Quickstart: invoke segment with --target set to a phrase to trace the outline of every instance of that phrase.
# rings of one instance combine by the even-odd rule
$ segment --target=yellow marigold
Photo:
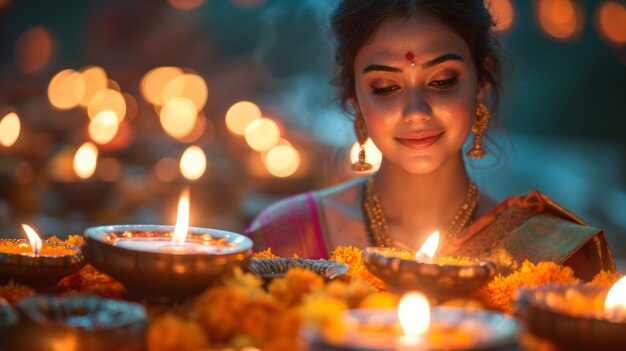
[[[349,279],[357,279],[363,281],[373,287],[377,291],[384,291],[385,289],[384,283],[378,278],[369,272],[364,265],[361,254],[361,250],[353,246],[338,246],[333,252],[330,259],[340,262],[346,263],[349,267],[347,275]]]
[[[615,271],[608,271],[602,270],[596,275],[595,275],[591,282],[587,283],[587,285],[594,286],[611,286],[617,282],[621,277],[619,273]]]
[[[306,298],[300,308],[303,318],[304,323],[309,327],[313,328],[322,335],[327,341],[341,343],[345,334],[345,327],[342,322],[342,316],[348,309],[347,305],[343,302],[337,299],[331,297],[310,295]]]
[[[69,235],[65,242],[69,244],[79,246],[79,247],[83,245],[84,241],[84,239],[82,235]]]
[[[107,275],[100,272],[91,265],[87,264],[80,270],[78,272],[63,278],[58,284],[68,291],[74,291],[82,293],[94,294],[106,297],[115,298],[120,298],[124,296],[125,289],[122,284]]]
[[[240,321],[245,311],[247,303],[246,293],[241,288],[216,286],[208,289],[197,299],[191,314],[192,319],[197,319],[202,325],[209,336],[210,340],[218,342],[226,342],[237,334]]]
[[[185,320],[170,313],[167,313],[151,323],[146,334],[147,351],[163,351],[192,350],[207,349],[209,346],[209,341],[202,328],[196,321]]]
[[[298,304],[305,295],[313,291],[321,289],[324,285],[324,279],[312,271],[298,267],[289,270],[284,278],[273,279],[268,288],[269,292],[276,298],[276,300],[288,306],[292,306]]]
[[[5,285],[0,285],[0,297],[6,299],[11,305],[15,305],[17,301],[23,297],[35,295],[35,290],[27,286],[11,281]]]
[[[509,311],[515,293],[518,288],[525,287],[534,287],[548,283],[575,283],[579,281],[574,275],[573,270],[569,267],[562,266],[552,262],[542,262],[535,264],[525,259],[521,268],[507,276],[497,275],[489,284],[475,292],[475,297],[489,308],[502,311]]]
[[[45,239],[48,241],[58,243],[58,242],[62,242],[65,241],[59,238],[55,235],[52,235]]]
[[[266,258],[268,259],[276,258],[280,257],[274,254],[273,253],[271,248],[267,248],[267,249],[253,254],[253,257],[258,258]]]
[[[247,297],[251,299],[255,299],[266,298],[268,294],[267,294],[263,288],[263,281],[259,278],[253,274],[249,273],[245,273],[238,267],[233,270],[233,275],[224,281],[223,282],[224,287],[231,287],[241,289],[245,293]]]

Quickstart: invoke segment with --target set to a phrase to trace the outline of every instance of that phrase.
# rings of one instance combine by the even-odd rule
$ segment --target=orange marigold
[[[321,289],[324,285],[324,280],[316,273],[306,269],[298,267],[296,267],[289,270],[283,278],[274,279],[270,284],[268,288],[269,292],[276,298],[276,300],[288,306],[292,306],[298,304],[305,295],[313,291]]]
[[[170,313],[166,313],[151,323],[146,334],[147,351],[165,351],[190,350],[208,349],[209,345],[209,341],[201,326],[197,322],[183,319]]]
[[[373,287],[377,291],[384,291],[385,289],[384,283],[378,278],[368,271],[363,262],[361,254],[362,254],[361,250],[353,246],[338,246],[333,252],[330,259],[340,262],[346,263],[349,267],[347,275],[349,279],[357,279],[363,281]]]
[[[191,317],[198,320],[202,325],[209,336],[210,340],[224,343],[231,339],[238,333],[241,317],[245,312],[247,301],[246,293],[241,288],[231,287],[216,286],[208,289],[196,300],[195,307],[191,313]]]
[[[596,286],[611,286],[617,282],[621,277],[619,273],[615,271],[608,271],[602,270],[596,275],[595,275],[591,282],[587,283],[587,285]]]
[[[253,253],[253,257],[258,258],[266,258],[268,259],[276,258],[280,257],[274,254],[273,253],[271,248],[266,248],[268,249],[255,253]]]
[[[579,280],[575,277],[572,269],[552,262],[542,262],[535,264],[525,259],[520,269],[506,276],[498,275],[488,284],[476,292],[474,296],[489,308],[506,312],[510,310],[512,300],[517,289],[524,287],[534,287],[549,283],[577,283]]]
[[[74,291],[82,293],[88,293],[113,298],[120,298],[124,296],[125,290],[122,284],[105,274],[100,272],[91,265],[87,264],[76,273],[65,277],[57,284],[69,291]]]

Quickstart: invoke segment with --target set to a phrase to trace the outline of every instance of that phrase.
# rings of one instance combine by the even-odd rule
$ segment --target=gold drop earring
[[[363,117],[359,112],[356,117],[354,121],[354,130],[357,140],[359,144],[360,148],[358,156],[358,161],[351,165],[352,169],[358,173],[363,173],[371,171],[374,167],[372,165],[366,162],[366,157],[365,144],[368,138],[367,131],[365,127],[365,123]]]
[[[485,157],[487,153],[483,148],[482,141],[482,137],[487,127],[490,117],[490,113],[487,107],[482,102],[477,104],[475,112],[475,118],[474,122],[472,126],[472,130],[475,134],[472,147],[467,153],[468,156],[476,159]]]

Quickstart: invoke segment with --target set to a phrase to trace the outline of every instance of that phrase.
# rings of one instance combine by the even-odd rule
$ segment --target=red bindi
[[[413,61],[415,57],[415,56],[412,52],[408,51],[405,55],[405,58],[409,61]]]

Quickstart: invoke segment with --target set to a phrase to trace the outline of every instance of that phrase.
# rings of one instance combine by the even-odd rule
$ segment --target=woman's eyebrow
[[[454,60],[463,61],[462,57],[456,54],[450,53],[445,54],[433,59],[422,64],[421,67],[425,69],[450,60]],[[363,69],[363,73],[367,73],[373,71],[382,71],[386,72],[399,73],[403,71],[399,68],[385,65],[375,64],[371,64]]]

